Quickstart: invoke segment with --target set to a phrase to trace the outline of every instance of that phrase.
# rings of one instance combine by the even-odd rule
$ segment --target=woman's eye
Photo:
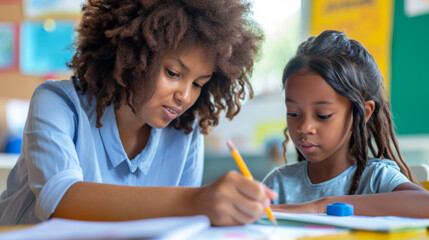
[[[195,82],[192,84],[196,87],[201,88],[204,87],[196,82]]]
[[[292,117],[297,117],[298,115],[298,113],[287,113],[287,116]]]
[[[330,114],[326,115],[316,115],[321,119],[326,119],[330,118],[333,114]]]
[[[166,70],[168,75],[175,78],[180,78],[180,75],[179,74],[168,69]]]

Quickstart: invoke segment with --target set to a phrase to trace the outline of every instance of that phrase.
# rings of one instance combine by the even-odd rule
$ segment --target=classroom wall
[[[392,58],[391,67],[392,71],[391,78],[391,98],[392,110],[397,134],[429,134],[429,126],[428,122],[429,116],[429,98],[427,97],[429,89],[429,9],[425,14],[414,16],[409,16],[406,14],[405,1],[395,1],[394,19],[394,23],[392,43]]]
[[[70,60],[73,52],[72,48],[72,41],[74,37],[74,29],[80,18],[80,8],[78,4],[81,0],[65,1],[9,0],[0,0],[0,7],[0,151],[11,153],[19,152],[19,138],[23,133],[16,129],[22,129],[27,112],[26,110],[17,112],[11,111],[11,102],[22,101],[28,101],[32,95],[37,86],[47,79],[69,79],[70,72],[66,66],[66,62]],[[73,13],[64,12],[65,8],[73,9]],[[9,147],[14,142],[18,143],[13,149]],[[17,122],[22,125],[17,127]]]
[[[20,73],[18,68],[11,71],[0,71],[0,97],[5,99],[10,98],[14,98],[29,99],[36,86],[42,82],[43,78],[39,76],[26,76]],[[0,22],[15,22],[19,23],[23,18],[21,7],[21,3],[12,3],[10,4],[1,4],[0,11]]]
[[[30,99],[35,88],[46,79],[47,75],[40,75],[24,74],[20,72],[19,67],[13,68],[15,69],[0,70],[0,98],[5,99],[13,98],[24,99]],[[22,24],[25,20],[38,21],[43,21],[45,18],[29,18],[23,15],[23,0],[10,0],[8,1],[0,2],[0,22]],[[51,76],[57,79],[64,79],[68,78],[69,73],[63,72]],[[77,16],[69,17],[59,17],[54,19],[78,21],[79,17]]]

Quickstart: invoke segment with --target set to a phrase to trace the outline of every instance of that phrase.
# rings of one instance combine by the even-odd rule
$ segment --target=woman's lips
[[[168,118],[172,120],[176,118],[178,116],[181,111],[181,109],[176,107],[168,106],[164,105],[162,106],[165,114]]]

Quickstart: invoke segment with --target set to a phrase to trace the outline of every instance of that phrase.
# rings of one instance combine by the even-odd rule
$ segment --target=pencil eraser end
[[[228,140],[227,143],[227,145],[231,151],[233,148],[234,148],[231,140]]]
[[[327,211],[326,209],[327,215],[334,216],[350,216],[354,214],[354,209],[353,205],[345,203],[334,203],[327,205]]]

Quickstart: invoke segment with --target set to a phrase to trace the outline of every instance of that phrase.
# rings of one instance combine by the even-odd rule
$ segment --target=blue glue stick
[[[327,206],[327,215],[334,216],[349,216],[354,214],[354,210],[353,205],[345,203],[333,203],[328,205]]]

